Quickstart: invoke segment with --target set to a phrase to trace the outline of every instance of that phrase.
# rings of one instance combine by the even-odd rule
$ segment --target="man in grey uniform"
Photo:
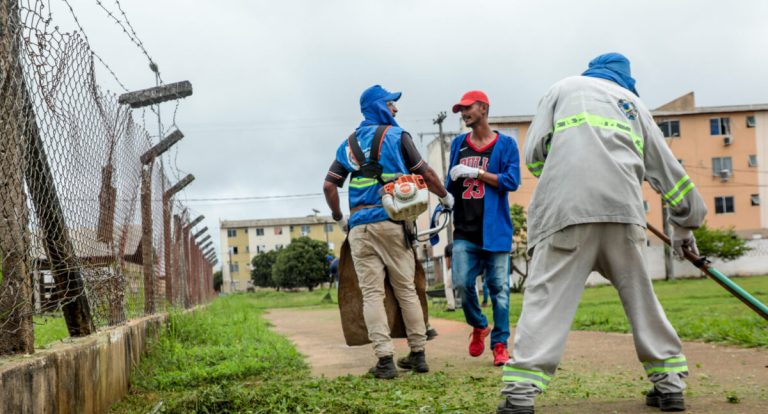
[[[646,220],[641,185],[645,178],[670,207],[673,246],[679,255],[685,247],[697,253],[692,230],[703,224],[706,208],[694,185],[666,144],[650,113],[638,97],[627,58],[615,52],[594,58],[582,76],[569,77],[553,85],[541,101],[525,140],[524,155],[528,168],[539,180],[529,210],[529,241],[533,250],[531,274],[527,282],[522,312],[517,325],[512,358],[503,369],[503,401],[496,410],[500,414],[525,414],[534,412],[534,397],[545,390],[559,363],[570,327],[589,273],[594,270],[606,277],[617,290],[632,328],[636,352],[653,387],[646,397],[646,404],[668,411],[685,411],[683,395],[688,369],[679,339],[655,296],[644,262]]]

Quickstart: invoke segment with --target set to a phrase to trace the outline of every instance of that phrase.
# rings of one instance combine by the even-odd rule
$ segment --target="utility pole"
[[[442,111],[443,112],[438,113],[437,118],[433,120],[433,124],[439,125],[438,126],[439,133],[438,136],[440,147],[440,155],[442,171],[444,181],[448,176],[446,154],[446,146],[443,134],[443,121],[447,118],[446,112]],[[447,239],[448,243],[453,243],[452,224],[452,216],[453,215],[449,216],[449,220],[446,232],[447,232]]]
[[[665,280],[671,280],[675,279],[674,270],[672,249],[664,242],[665,270]],[[661,201],[662,205],[662,226],[664,234],[671,239],[670,228],[668,221],[669,217],[669,213],[668,206],[663,199]]]

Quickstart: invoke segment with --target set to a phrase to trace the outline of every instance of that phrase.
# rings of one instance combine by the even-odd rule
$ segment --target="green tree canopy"
[[[251,261],[252,266],[251,277],[254,286],[263,287],[275,287],[272,277],[273,266],[278,256],[278,249],[265,252],[261,252],[254,256]]]
[[[746,241],[738,236],[732,227],[725,229],[710,229],[705,223],[698,229],[694,231],[697,246],[702,256],[718,258],[725,261],[729,261],[737,259],[752,249],[746,245]]]
[[[272,269],[272,279],[276,286],[286,288],[307,287],[310,291],[319,284],[328,280],[328,268],[325,257],[331,253],[324,242],[311,239],[307,236],[294,239],[286,248],[280,250]]]

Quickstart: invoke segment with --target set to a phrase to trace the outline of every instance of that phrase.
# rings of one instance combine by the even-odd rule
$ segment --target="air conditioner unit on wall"
[[[733,143],[733,139],[732,136],[724,136],[723,139],[723,144],[726,146],[730,145]]]
[[[719,176],[722,182],[727,182],[730,176],[730,170],[726,169],[723,169],[719,171]]]

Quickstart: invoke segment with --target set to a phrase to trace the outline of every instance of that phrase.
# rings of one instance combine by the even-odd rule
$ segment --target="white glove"
[[[442,206],[446,209],[452,209],[454,205],[454,198],[451,193],[448,192],[445,197],[443,197],[439,198],[439,201]]]
[[[339,220],[335,220],[342,232],[347,233],[349,229],[348,226],[348,216],[344,215],[342,215],[342,216]]]
[[[477,178],[479,174],[479,169],[477,168],[471,167],[461,164],[455,166],[450,170],[449,174],[452,181],[456,181],[459,178],[464,177],[473,178]]]
[[[692,230],[687,228],[683,228],[673,225],[671,240],[672,247],[675,252],[681,259],[685,259],[684,253],[684,249],[688,249],[693,253],[698,256],[699,252],[697,247],[695,238]]]

